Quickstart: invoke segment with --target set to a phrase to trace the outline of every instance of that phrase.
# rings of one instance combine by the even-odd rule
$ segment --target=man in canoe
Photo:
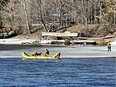
[[[49,56],[49,51],[46,47],[45,50],[45,56]]]
[[[32,53],[32,56],[40,56],[41,54],[41,52],[38,53],[36,50]]]

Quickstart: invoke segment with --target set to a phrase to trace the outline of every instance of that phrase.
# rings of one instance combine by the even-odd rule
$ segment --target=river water
[[[35,50],[43,52],[44,50],[45,46],[25,46],[9,45],[1,45],[0,48],[0,87],[116,87],[116,55],[115,57],[116,50],[112,48],[112,52],[107,52],[107,48],[104,46],[70,46],[64,47],[52,46],[46,46],[49,50],[51,55],[57,52],[61,52],[61,56],[59,60],[22,60],[21,53],[23,51],[28,52],[26,53],[30,54]]]

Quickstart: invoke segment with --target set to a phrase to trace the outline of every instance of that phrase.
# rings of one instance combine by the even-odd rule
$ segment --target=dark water
[[[114,58],[88,58],[84,59],[74,58],[65,58],[58,60],[23,60],[20,58],[3,58],[1,59],[0,60],[0,87],[116,87],[116,59]]]

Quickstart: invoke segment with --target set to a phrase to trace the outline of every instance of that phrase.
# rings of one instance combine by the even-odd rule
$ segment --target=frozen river
[[[114,57],[115,59],[116,55],[116,46],[112,46],[112,51],[110,52],[107,51],[107,46],[94,46],[88,45],[82,46],[82,45],[66,46],[49,46],[33,45],[0,45],[0,57],[3,58],[21,58],[21,52],[25,51],[26,52],[29,54],[30,54],[36,50],[43,53],[41,54],[44,54],[44,48],[50,49],[49,50],[51,55],[57,52],[60,52],[61,54],[61,58],[85,58],[90,57],[88,58],[93,57],[93,58],[98,57]]]

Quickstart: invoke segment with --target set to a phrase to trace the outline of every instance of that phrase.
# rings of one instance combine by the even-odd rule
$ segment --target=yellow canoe
[[[59,59],[60,55],[60,53],[57,53],[51,56],[50,55],[48,56],[40,55],[42,56],[33,56],[29,55],[25,52],[22,52],[22,55],[23,59]]]

